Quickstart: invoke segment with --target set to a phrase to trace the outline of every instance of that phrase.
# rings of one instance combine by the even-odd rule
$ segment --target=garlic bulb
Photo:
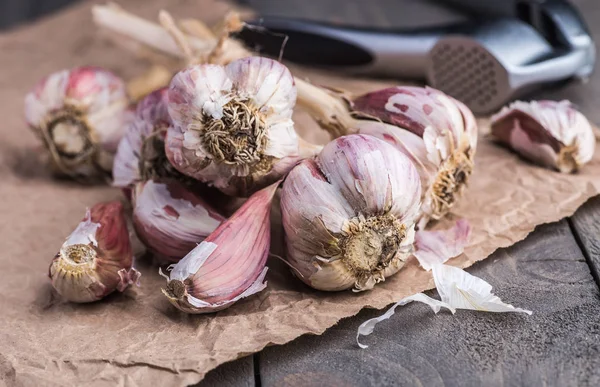
[[[595,136],[589,121],[566,100],[558,102],[554,101],[543,100],[529,102],[517,101],[505,107],[491,118],[491,133],[500,142],[508,146],[527,159],[541,165],[566,173],[576,172],[582,165],[590,161],[593,157],[595,146]]]
[[[333,291],[352,288],[357,291],[370,289],[377,283],[400,270],[411,253],[415,234],[414,227],[420,204],[421,190],[418,171],[407,157],[385,142],[371,136],[349,135],[337,139],[327,144],[316,158],[304,160],[289,173],[282,190],[281,207],[287,247],[287,260],[304,282],[317,289]]]
[[[271,59],[256,57],[251,57],[232,62],[226,66],[212,65],[197,65],[179,72],[172,80],[168,94],[168,107],[173,123],[167,134],[166,153],[172,164],[181,172],[214,186],[226,194],[234,196],[245,196],[279,179],[293,167],[301,158],[315,153],[321,148],[301,145],[295,131],[291,117],[296,98],[296,90],[292,76],[285,66]]]
[[[136,184],[133,201],[134,202],[133,219],[136,232],[141,241],[158,257],[175,263],[185,256],[212,232],[224,219],[201,198],[176,180],[163,183],[150,180]]]
[[[49,274],[53,286],[61,296],[70,301],[82,303],[95,301],[100,299],[116,290],[123,291],[131,284],[137,281],[140,274],[133,267],[133,259],[128,231],[123,206],[119,201],[97,204],[90,209],[83,220],[66,240],[50,265]]]
[[[429,219],[440,219],[450,210],[462,193],[472,172],[477,141],[477,125],[472,112],[462,103],[435,89],[416,87],[393,87],[367,94],[354,100],[354,109],[362,113],[378,118],[384,122],[360,120],[356,123],[359,133],[372,135],[386,141],[411,158],[419,170],[423,191],[422,217],[418,227],[423,228]]]
[[[53,73],[43,80],[25,97],[25,115],[28,125],[43,141],[51,156],[51,165],[57,173],[82,180],[91,180],[109,176],[112,169],[114,155],[132,115],[128,108],[129,104],[125,83],[115,75],[108,71],[97,67],[80,67]]]
[[[162,291],[172,304],[184,312],[197,314],[213,312],[227,308],[237,301],[263,290],[267,284],[263,282],[268,268],[265,267],[270,245],[270,213],[271,203],[279,183],[278,181],[252,195],[231,217],[224,222],[201,243],[175,265],[169,266],[170,271],[166,288]]]

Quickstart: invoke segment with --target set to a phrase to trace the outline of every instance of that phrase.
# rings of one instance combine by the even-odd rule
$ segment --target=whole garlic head
[[[434,88],[410,87],[403,86],[384,89],[356,98],[353,107],[360,112],[377,118],[384,122],[360,120],[357,124],[359,133],[373,135],[393,145],[411,159],[419,169],[423,190],[423,202],[420,228],[424,226],[429,219],[440,219],[451,209],[461,195],[473,170],[478,131],[476,121],[471,111],[462,103]]]
[[[214,186],[225,193],[234,196],[245,196],[280,179],[300,158],[301,150],[291,117],[296,98],[296,90],[292,76],[285,66],[274,60],[258,57],[251,57],[231,62],[228,66],[210,65],[197,65],[179,72],[172,80],[168,94],[168,107],[173,123],[167,134],[166,153],[172,164],[183,173]]]
[[[420,205],[421,187],[418,171],[408,158],[389,144],[374,137],[362,135],[348,135],[328,143],[315,158],[304,160],[291,171],[284,183],[281,196],[281,208],[287,248],[287,260],[304,282],[317,289],[332,291],[353,288],[357,291],[370,289],[377,283],[400,270],[411,253],[415,235],[414,228]]]
[[[126,84],[118,77],[105,69],[94,67],[80,67],[54,73],[42,80],[25,98],[25,115],[28,125],[41,138],[51,155],[51,164],[57,173],[83,180],[95,179],[110,176],[113,164],[113,158],[119,143],[132,116],[126,91]]]
[[[569,101],[565,100],[559,102],[543,100],[530,102],[516,101],[505,107],[491,118],[491,128],[492,134],[497,140],[513,149],[522,156],[538,164],[567,173],[574,173],[584,164],[590,161],[593,157],[595,146],[595,137],[592,127],[586,117],[575,109]]]

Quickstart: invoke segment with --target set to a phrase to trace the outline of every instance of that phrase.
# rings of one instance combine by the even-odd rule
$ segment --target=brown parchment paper
[[[90,3],[85,3],[60,14],[0,37],[0,386],[116,386],[182,386],[198,382],[210,370],[220,364],[260,350],[269,344],[282,344],[306,333],[320,334],[342,318],[354,315],[365,307],[381,308],[408,295],[433,287],[432,278],[412,261],[397,275],[370,292],[355,294],[349,292],[330,294],[314,291],[298,282],[278,260],[270,261],[267,290],[215,315],[189,316],[175,311],[158,291],[164,281],[147,261],[140,259],[141,287],[90,305],[56,304],[52,299],[47,277],[48,264],[65,238],[82,217],[86,207],[98,201],[119,198],[119,191],[108,187],[87,187],[52,179],[45,170],[41,158],[41,147],[22,121],[23,96],[38,79],[54,70],[85,64],[94,64],[107,67],[128,78],[137,75],[149,65],[98,37],[89,13]],[[450,262],[463,268],[485,258],[495,250],[521,240],[539,224],[556,221],[571,214],[589,198],[600,193],[600,151],[579,175],[563,175],[530,165],[482,138],[479,145],[475,171],[467,195],[451,216],[468,218],[473,227],[472,240],[464,255]],[[227,8],[227,4],[210,0],[195,1],[134,0],[123,2],[125,6],[147,17],[154,17],[158,9],[165,6],[177,16],[195,15],[210,23],[217,22]],[[364,93],[385,85],[381,82],[350,80],[304,72],[314,81]],[[327,137],[304,114],[296,115],[300,133],[309,140],[322,141]],[[273,252],[282,255],[282,232],[274,223]],[[445,227],[451,224],[449,219],[438,226]],[[272,217],[277,221],[277,210]]]

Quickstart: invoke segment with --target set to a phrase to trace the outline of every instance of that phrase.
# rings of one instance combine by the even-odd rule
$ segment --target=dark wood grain
[[[592,199],[579,209],[570,220],[573,231],[586,258],[597,284],[600,288],[600,196]]]
[[[599,293],[588,266],[566,221],[541,227],[521,243],[496,253],[487,260],[473,266],[469,271],[491,283],[502,300],[534,311],[533,315],[485,313],[459,310],[455,316],[443,312],[436,316],[426,305],[413,304],[400,308],[391,319],[377,326],[373,335],[362,339],[370,348],[359,350],[354,340],[357,327],[363,320],[379,315],[381,311],[365,311],[355,318],[346,320],[320,337],[303,337],[286,346],[269,348],[261,353],[260,375],[263,386],[361,386],[369,385],[388,386],[400,385],[447,386],[539,386],[600,386],[600,312]]]

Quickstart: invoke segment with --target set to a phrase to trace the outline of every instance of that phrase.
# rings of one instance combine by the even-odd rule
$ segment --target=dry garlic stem
[[[270,243],[270,213],[271,203],[279,183],[278,182],[255,193],[228,219],[224,222],[202,242],[180,261],[175,265],[171,265],[167,284],[163,292],[172,304],[182,311],[189,313],[209,313],[224,309],[241,299],[257,293],[266,287],[264,280],[267,271],[266,264]]]
[[[174,125],[168,129],[166,148],[167,157],[180,172],[214,186],[226,194],[234,196],[246,196],[280,179],[300,160],[313,154],[321,148],[299,141],[291,118],[296,99],[296,91],[293,79],[287,68],[280,63],[266,58],[251,57],[232,62],[225,67],[217,65],[196,65],[179,72],[172,80],[168,94],[168,109]]]
[[[316,158],[305,160],[291,171],[283,186],[281,201],[282,213],[287,245],[287,260],[296,270],[302,280],[316,289],[333,291],[353,288],[357,291],[370,289],[377,283],[401,269],[412,250],[415,222],[419,209],[421,190],[418,172],[409,159],[390,145],[371,136],[351,135],[339,138],[326,145]]]
[[[93,11],[94,21],[100,26],[135,40],[167,54],[190,61],[192,59],[225,65],[235,60],[252,56],[252,52],[244,48],[242,43],[228,37],[229,29],[224,32],[227,34],[218,39],[214,37],[206,37],[202,39],[188,35],[183,35],[186,44],[182,44],[182,34],[169,23],[164,27],[145,20],[114,6],[94,6]],[[349,129],[353,128],[355,121],[346,101],[341,97],[323,88],[313,85],[308,82],[296,77],[295,81],[298,92],[298,104],[303,107],[327,130],[335,137],[349,133]],[[189,50],[194,53],[195,58],[189,58]],[[190,48],[181,49],[187,44]],[[173,40],[173,36],[180,37]]]
[[[175,263],[185,256],[210,234],[225,219],[199,196],[177,181],[171,181],[164,183],[150,180],[145,182],[138,183],[134,192],[133,200],[134,204],[133,219],[136,232],[139,238],[155,256]]]
[[[491,128],[493,136],[500,142],[508,146],[525,158],[538,164],[566,173],[576,172],[584,164],[590,161],[593,157],[595,146],[595,138],[592,126],[586,118],[572,106],[570,102],[565,100],[559,102],[542,100],[529,102],[516,101],[504,108],[492,118]]]
[[[109,71],[94,67],[81,67],[75,69],[56,72],[43,79],[25,98],[25,118],[30,127],[43,141],[50,153],[53,168],[57,173],[81,180],[93,180],[110,176],[114,156],[119,142],[132,115],[128,108],[129,103],[124,82]]]
[[[435,89],[416,87],[393,87],[367,94],[354,100],[354,109],[379,119],[384,122],[370,121],[361,121],[357,126],[359,133],[373,135],[388,142],[410,157],[419,170],[423,191],[422,217],[419,225],[423,228],[429,219],[439,219],[449,212],[463,192],[473,169],[475,152],[477,143],[477,125],[472,112],[462,103]]]
[[[88,211],[84,219],[67,239],[50,265],[49,274],[53,286],[61,296],[70,301],[83,303],[99,300],[115,290],[123,291],[131,284],[137,281],[140,274],[133,267],[133,259],[125,216],[122,204],[118,201],[97,204]]]

